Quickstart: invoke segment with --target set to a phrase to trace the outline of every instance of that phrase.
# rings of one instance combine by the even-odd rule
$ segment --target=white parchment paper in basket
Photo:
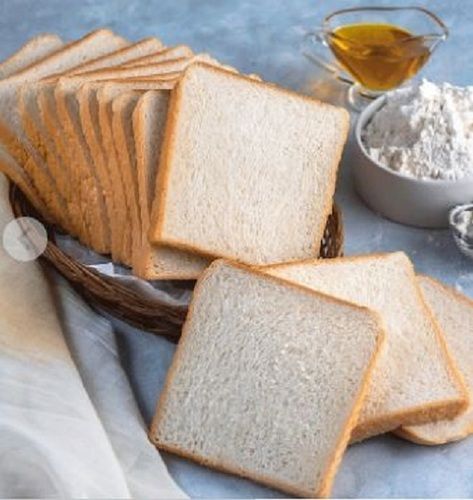
[[[113,278],[140,294],[144,298],[164,301],[172,305],[188,305],[192,294],[191,288],[187,282],[165,281],[148,281],[138,278],[132,274],[130,269],[114,263],[108,258],[100,255],[88,249],[69,236],[61,234],[56,234],[56,243],[61,250],[83,264],[96,270],[102,274]]]

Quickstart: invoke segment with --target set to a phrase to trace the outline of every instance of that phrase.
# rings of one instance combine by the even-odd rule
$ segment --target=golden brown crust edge
[[[393,433],[401,438],[417,444],[428,446],[435,446],[449,443],[459,441],[467,437],[473,433],[473,425],[469,425],[461,432],[445,439],[427,439],[422,437],[418,435],[409,428],[402,428],[396,429]]]
[[[465,425],[465,427],[462,431],[443,439],[429,439],[418,434],[416,434],[415,429],[411,429],[410,427],[403,427],[394,431],[396,435],[402,438],[418,444],[431,446],[445,444],[447,443],[461,440],[473,433],[473,424]],[[429,276],[423,275],[419,275],[417,276],[430,282],[433,286],[441,289],[458,300],[473,308],[473,300],[469,297],[459,292],[455,289]]]
[[[328,496],[339,464],[350,437],[353,426],[357,420],[362,407],[363,400],[368,390],[370,378],[376,360],[384,344],[386,335],[382,327],[383,321],[378,314],[364,307],[344,301],[335,297],[318,292],[264,273],[241,264],[220,259],[212,263],[202,274],[194,290],[193,298],[189,307],[188,313],[172,363],[166,378],[148,434],[151,441],[160,449],[171,452],[217,470],[238,475],[301,497],[323,497]],[[242,269],[284,286],[295,289],[308,295],[321,297],[331,302],[366,311],[373,317],[375,317],[380,326],[376,341],[376,345],[363,377],[358,395],[355,399],[350,415],[343,428],[333,453],[319,487],[313,491],[298,490],[289,485],[249,473],[237,467],[206,459],[195,454],[185,452],[177,447],[160,442],[156,435],[156,430],[162,417],[162,409],[166,402],[171,381],[179,365],[184,344],[190,329],[190,319],[194,313],[195,298],[200,292],[208,275],[212,273],[214,267],[218,267],[222,261],[236,268]]]
[[[182,96],[182,88],[188,75],[194,67],[202,66],[211,71],[225,74],[233,78],[243,80],[273,90],[314,103],[315,102],[325,107],[337,109],[344,115],[344,121],[343,132],[345,137],[334,157],[334,168],[332,168],[332,174],[329,184],[330,190],[327,194],[324,206],[323,213],[314,243],[314,257],[318,257],[321,243],[327,221],[332,209],[338,169],[346,142],[348,137],[350,122],[349,114],[346,110],[290,90],[275,85],[267,82],[255,80],[244,75],[202,62],[195,62],[188,66],[172,91],[168,109],[168,117],[165,130],[156,186],[156,192],[160,193],[159,202],[155,205],[151,219],[150,231],[149,235],[150,241],[170,246],[205,257],[217,259],[222,258],[234,261],[239,261],[235,255],[228,255],[221,253],[213,253],[196,245],[189,244],[165,234],[166,203],[171,169],[171,160],[173,156],[176,142],[176,127]]]
[[[426,405],[418,406],[411,408],[407,411],[401,411],[395,412],[383,417],[364,422],[364,423],[355,427],[351,435],[350,443],[359,442],[363,440],[377,435],[404,429],[404,426],[409,426],[426,424],[441,420],[452,419],[465,410],[465,404],[464,400],[453,399],[451,400],[442,400]]]

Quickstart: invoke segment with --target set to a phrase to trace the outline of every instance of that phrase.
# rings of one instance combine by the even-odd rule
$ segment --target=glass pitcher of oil
[[[424,66],[439,43],[448,37],[448,30],[444,24],[437,16],[426,9],[418,7],[371,7],[369,8],[352,8],[337,11],[326,17],[321,27],[306,36],[303,51],[308,58],[336,74],[337,78],[351,85],[348,94],[349,101],[356,110],[366,106],[366,99],[374,98],[384,92],[398,87],[416,74]],[[314,44],[321,44],[330,49],[331,53],[335,56],[335,60],[329,60],[320,53],[313,50]]]

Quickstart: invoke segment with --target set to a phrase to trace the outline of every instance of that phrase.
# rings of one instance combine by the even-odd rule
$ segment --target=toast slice
[[[199,62],[189,67],[172,94],[157,185],[158,201],[153,209],[150,237],[153,243],[168,245],[212,257],[222,256],[256,265],[275,263],[317,256],[327,218],[331,209],[338,165],[348,132],[348,113],[342,109]]]
[[[360,256],[348,258],[308,261],[263,268],[270,274],[372,309],[383,317],[387,331],[386,347],[373,374],[373,380],[358,423],[353,432],[352,440],[356,441],[406,425],[425,423],[454,417],[466,409],[468,394],[462,378],[447,349],[438,325],[424,301],[410,261],[403,252],[389,254]]]
[[[23,129],[17,105],[17,92],[22,83],[38,80],[58,71],[63,71],[76,65],[93,56],[97,56],[106,51],[104,42],[113,38],[118,44],[125,41],[107,30],[98,30],[77,41],[66,46],[0,82],[0,104],[4,112],[0,121],[0,138],[2,145],[0,152],[0,161],[7,169],[6,173],[12,175],[11,168],[18,172],[23,169],[34,184],[37,192],[41,192],[46,206],[59,222],[64,218],[67,209],[64,200],[58,191],[53,178],[39,155],[28,141]],[[26,162],[28,156],[32,161]]]
[[[403,427],[395,433],[415,443],[430,445],[436,445],[459,440],[473,433],[473,404],[472,400],[473,388],[473,301],[467,297],[429,277],[423,276],[417,276],[425,299],[441,327],[448,346],[458,364],[468,388],[470,400],[467,410],[463,413],[451,420],[445,420],[419,426]]]
[[[166,279],[196,279],[210,263],[208,259],[179,250],[150,244],[148,237],[152,204],[156,194],[155,189],[156,179],[168,108],[169,92],[164,90],[154,90],[147,92],[141,96],[136,106],[132,117],[134,137],[135,157],[132,161],[136,162],[136,169],[138,185],[138,198],[142,228],[141,229],[141,248],[137,249],[133,263],[133,271],[135,275],[147,280]]]
[[[303,497],[327,496],[366,391],[368,380],[384,337],[378,316],[366,309],[273,278],[229,262],[217,261],[204,272],[196,287],[181,338],[164,386],[150,432],[150,438],[160,449],[181,455],[208,466],[243,476]]]
[[[33,38],[26,43],[17,51],[9,57],[0,63],[0,79],[6,78],[24,69],[47,56],[60,49],[64,44],[60,37],[54,34],[42,34]]]

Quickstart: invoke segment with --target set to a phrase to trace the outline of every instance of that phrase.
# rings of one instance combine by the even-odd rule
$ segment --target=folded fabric
[[[133,498],[164,498],[169,499],[186,498],[185,494],[178,488],[168,472],[160,454],[148,440],[146,428],[138,408],[127,377],[121,365],[114,332],[110,322],[92,310],[72,289],[64,280],[58,278],[58,304],[63,316],[64,333],[74,359],[88,393],[103,425],[121,466],[130,491]]]
[[[53,298],[51,285],[37,263],[21,263],[14,260],[0,246],[0,497],[18,497],[131,498],[137,496],[172,497],[183,496],[167,475],[164,482],[159,482],[163,472],[167,474],[157,454],[146,441],[146,435],[138,420],[133,418],[134,407],[128,387],[123,379],[118,365],[104,364],[116,378],[114,387],[100,388],[98,375],[95,384],[89,387],[97,408],[95,409],[83,384],[65,341]],[[0,234],[13,216],[8,202],[6,179],[0,175]],[[106,431],[117,428],[117,421],[128,418],[121,432],[128,435],[119,441],[115,438],[112,445]],[[98,351],[91,353],[96,361],[104,362]],[[62,294],[68,288],[64,283],[60,289]],[[165,485],[160,489],[153,489],[156,484]],[[109,409],[115,405],[116,412],[112,414]],[[89,317],[90,325],[98,324]],[[84,327],[79,321],[73,326]],[[121,392],[120,385],[129,391]],[[99,416],[105,418],[103,426]],[[90,382],[91,377],[83,377]],[[154,483],[150,480],[154,473]]]

